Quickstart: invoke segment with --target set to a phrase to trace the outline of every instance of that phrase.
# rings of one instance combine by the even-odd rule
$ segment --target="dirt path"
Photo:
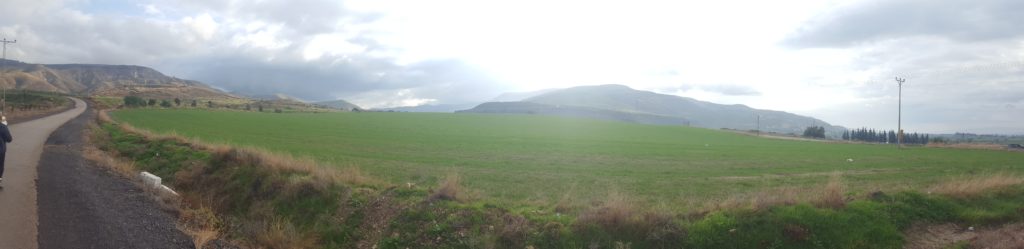
[[[75,98],[75,108],[61,113],[25,122],[14,124],[9,127],[14,139],[8,146],[4,177],[0,191],[0,236],[0,248],[37,248],[37,233],[36,184],[37,174],[36,167],[42,153],[44,143],[52,132],[65,123],[85,111],[86,107],[85,102]]]

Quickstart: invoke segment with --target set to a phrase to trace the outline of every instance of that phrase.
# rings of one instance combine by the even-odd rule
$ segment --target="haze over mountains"
[[[827,134],[834,137],[846,128],[831,125],[823,121],[813,118],[780,111],[755,109],[742,105],[725,105],[702,101],[690,98],[637,90],[621,85],[600,85],[598,86],[584,86],[552,91],[519,101],[511,102],[489,102],[461,112],[474,113],[505,113],[536,114],[583,117],[650,124],[673,125],[688,125],[709,128],[725,128],[741,130],[755,130],[760,124],[760,130],[773,132],[801,134],[807,126],[825,126]]]

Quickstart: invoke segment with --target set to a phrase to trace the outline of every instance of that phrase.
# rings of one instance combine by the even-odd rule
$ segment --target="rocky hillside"
[[[222,92],[198,81],[186,80],[168,76],[150,68],[140,66],[120,65],[66,64],[32,64],[8,60],[3,68],[3,73],[0,77],[0,85],[9,89],[22,89],[73,94],[107,96],[119,96],[134,95],[146,98],[157,98],[161,99],[176,98],[201,99],[239,99],[239,97]]]

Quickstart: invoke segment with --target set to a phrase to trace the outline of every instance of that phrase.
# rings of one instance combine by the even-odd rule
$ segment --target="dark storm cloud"
[[[489,97],[498,93],[491,89],[494,81],[480,73],[474,68],[455,60],[436,60],[401,66],[387,59],[361,56],[332,56],[313,61],[306,61],[296,58],[292,59],[262,60],[246,54],[227,54],[195,60],[187,60],[175,65],[175,69],[203,82],[215,82],[213,85],[242,94],[253,94],[284,93],[307,100],[330,100],[342,96],[357,96],[365,92],[382,92],[409,90],[412,95],[407,97],[443,99],[447,102],[459,103],[465,101],[471,101],[476,98],[463,93],[485,94],[477,97]],[[381,96],[382,102],[395,101],[394,96]]]
[[[813,47],[847,47],[868,42],[897,38],[917,36],[934,36],[963,41],[973,41],[994,40],[1021,37],[1024,33],[1019,24],[1024,22],[1024,1],[1014,0],[989,0],[985,1],[967,0],[934,1],[929,0],[871,0],[813,18],[782,43],[786,45],[802,48]]]
[[[401,103],[403,99],[436,99],[436,103],[460,103],[484,100],[497,95],[495,82],[471,66],[452,60],[431,60],[399,65],[394,58],[367,55],[372,52],[387,54],[389,48],[381,44],[364,31],[350,28],[375,20],[376,13],[359,13],[346,9],[343,2],[331,0],[205,1],[152,0],[124,6],[119,5],[117,11],[97,10],[103,6],[54,0],[12,0],[12,5],[27,6],[16,10],[8,8],[0,9],[0,26],[0,35],[20,40],[7,54],[15,59],[36,63],[71,63],[132,64],[148,66],[177,77],[198,80],[229,91],[255,95],[282,93],[308,100],[323,100],[340,98],[362,98],[370,104]],[[303,57],[307,43],[322,34],[341,34],[349,43],[364,47],[364,51],[341,54],[324,54],[309,60]],[[215,32],[205,35],[194,29],[187,20],[196,21],[200,15],[209,15],[216,24]],[[153,7],[160,13],[151,17],[140,12]],[[258,32],[270,32],[270,37],[248,37]],[[139,12],[131,15],[114,15],[131,10]],[[271,26],[281,28],[276,31],[268,31]],[[252,23],[257,30],[249,30]]]

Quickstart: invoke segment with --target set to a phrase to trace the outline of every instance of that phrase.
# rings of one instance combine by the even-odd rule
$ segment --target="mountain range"
[[[583,86],[551,91],[519,101],[507,102],[488,102],[467,110],[458,111],[462,113],[506,113],[535,114],[582,117],[660,125],[686,125],[716,129],[723,128],[741,130],[757,130],[793,134],[800,134],[809,126],[823,126],[829,136],[835,137],[843,132],[846,128],[831,125],[818,119],[780,111],[756,109],[743,105],[723,105],[684,97],[637,90],[621,85],[600,85],[598,86]]]
[[[240,97],[228,94],[197,81],[180,79],[168,76],[156,70],[147,67],[126,65],[68,64],[33,64],[10,60],[6,60],[0,74],[0,86],[9,89],[23,89],[81,95],[120,96],[134,95],[146,98],[156,98],[163,99],[183,97],[205,99],[240,99]]]
[[[327,101],[315,102],[312,104],[324,106],[335,109],[344,110],[350,111],[363,110],[362,108],[357,105],[341,99],[337,99],[339,100]]]

